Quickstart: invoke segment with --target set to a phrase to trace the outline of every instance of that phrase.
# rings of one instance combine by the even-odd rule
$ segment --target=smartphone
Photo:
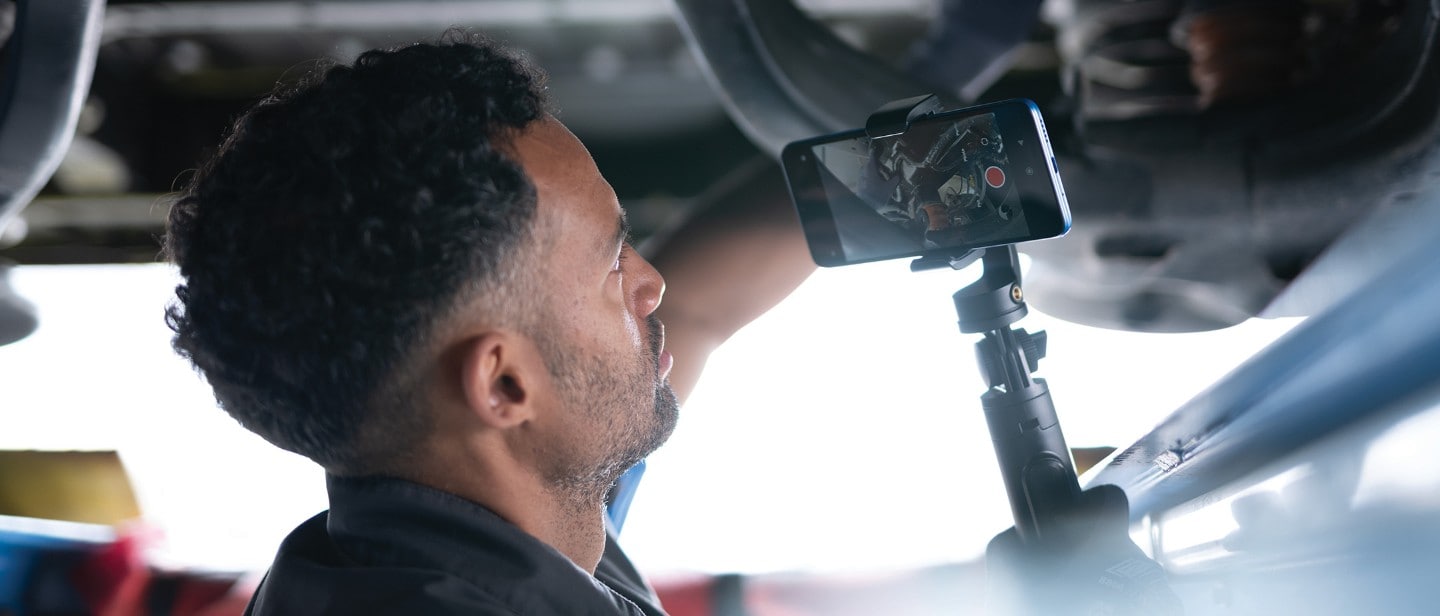
[[[825,267],[927,255],[958,256],[968,250],[1061,236],[1070,229],[1071,218],[1058,170],[1038,107],[1032,101],[1016,99],[922,116],[900,135],[873,139],[860,129],[790,143],[782,152],[782,166],[814,260]]]

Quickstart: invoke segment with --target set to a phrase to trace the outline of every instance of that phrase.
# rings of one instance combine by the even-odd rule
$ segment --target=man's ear
[[[472,414],[488,426],[503,429],[519,425],[532,418],[537,374],[533,373],[533,363],[528,356],[533,350],[526,340],[505,332],[490,332],[472,339],[467,343],[462,363],[461,384],[465,400]]]

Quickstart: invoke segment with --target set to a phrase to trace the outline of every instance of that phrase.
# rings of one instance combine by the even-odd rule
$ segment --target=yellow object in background
[[[1084,447],[1082,448],[1071,448],[1071,452],[1073,459],[1077,475],[1084,473],[1099,463],[1116,450],[1114,447]]]
[[[84,452],[80,451],[0,451],[0,515],[5,515],[110,525],[134,520],[141,515],[130,481],[115,451]]]

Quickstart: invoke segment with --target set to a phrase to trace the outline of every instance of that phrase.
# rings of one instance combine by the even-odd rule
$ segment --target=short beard
[[[636,357],[619,365],[609,365],[600,357],[561,350],[549,336],[540,334],[540,347],[569,411],[586,415],[597,428],[599,435],[576,435],[572,442],[578,446],[556,451],[551,463],[543,468],[543,477],[551,488],[577,507],[590,508],[600,505],[620,476],[666,442],[678,422],[679,403],[668,381],[659,377],[659,322],[652,317],[648,322],[652,342],[649,357]],[[598,459],[588,455],[599,450]],[[638,413],[644,407],[649,413]]]

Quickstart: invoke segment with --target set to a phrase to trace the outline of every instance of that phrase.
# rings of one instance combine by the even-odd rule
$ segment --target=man
[[[280,447],[305,455],[326,468],[331,509],[302,524],[287,538],[249,608],[249,614],[662,614],[653,593],[606,533],[605,498],[619,476],[666,440],[677,420],[677,400],[666,379],[672,363],[656,313],[666,286],[658,272],[628,244],[625,214],[581,143],[547,112],[540,74],[504,50],[484,42],[448,42],[369,53],[265,100],[240,119],[214,159],[201,168],[171,209],[166,244],[184,279],[169,315],[177,349],[209,380],[222,407],[245,426]]]

